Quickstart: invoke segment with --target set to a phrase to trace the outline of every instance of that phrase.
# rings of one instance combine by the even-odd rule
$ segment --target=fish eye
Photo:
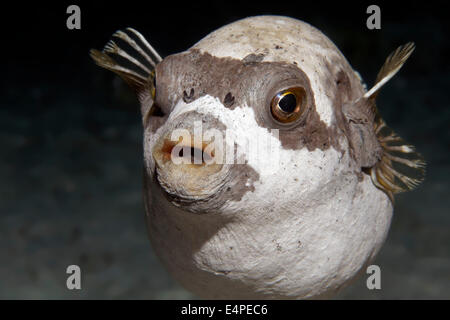
[[[286,89],[279,92],[274,96],[271,102],[271,113],[274,119],[280,122],[285,123],[290,123],[298,119],[304,111],[306,99],[306,93],[303,87],[294,87],[292,88]]]

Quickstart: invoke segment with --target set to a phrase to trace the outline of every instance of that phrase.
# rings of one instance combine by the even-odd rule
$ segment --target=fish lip
[[[187,205],[192,204],[198,202],[205,202],[215,197],[220,191],[217,193],[197,195],[193,196],[180,193],[166,185],[162,179],[160,178],[161,176],[159,172],[162,168],[156,163],[155,168],[155,173],[156,181],[158,186],[162,191],[166,198],[171,202],[176,203],[180,205]],[[170,189],[174,190],[174,192],[169,192]],[[222,189],[224,188],[219,188]]]
[[[184,203],[192,203],[192,202],[204,200],[210,197],[211,196],[206,195],[202,196],[193,196],[185,195],[175,191],[176,192],[169,192],[168,189],[160,178],[159,170],[161,169],[158,164],[157,166],[156,164],[155,171],[156,181],[163,193],[171,202]]]
[[[154,172],[154,180],[158,188],[166,200],[176,207],[177,207],[186,212],[197,214],[208,214],[214,212],[220,211],[220,209],[224,204],[222,196],[225,191],[228,180],[226,179],[220,181],[214,191],[209,193],[193,195],[189,195],[182,193],[177,189],[173,188],[162,179],[161,180],[159,170],[165,170],[157,165],[156,164]]]

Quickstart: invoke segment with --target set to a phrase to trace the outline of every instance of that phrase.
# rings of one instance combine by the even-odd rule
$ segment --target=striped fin
[[[381,158],[370,170],[371,177],[374,184],[379,188],[385,191],[393,201],[393,194],[412,190],[420,184],[424,180],[426,164],[422,155],[415,150],[414,146],[407,143],[390,128],[387,126],[382,118],[377,116],[375,123],[375,129],[378,140],[383,150]]]
[[[126,28],[125,31],[118,31],[113,34],[113,37],[117,38],[120,43],[125,45],[126,50],[121,47],[116,41],[111,40],[107,43],[102,51],[91,48],[90,55],[96,64],[117,74],[126,82],[138,93],[140,100],[144,100],[149,91],[153,98],[155,89],[153,84],[154,72],[155,67],[162,59],[156,51],[145,39],[139,32],[131,28]],[[113,54],[116,59],[112,58]]]
[[[375,98],[378,93],[380,88],[392,78],[401,68],[406,61],[410,56],[415,48],[415,44],[412,42],[410,42],[402,46],[401,46],[389,55],[379,72],[376,79],[375,84],[364,96],[365,99],[371,98]]]
[[[375,100],[380,88],[398,72],[414,50],[414,43],[410,42],[394,51],[386,60],[377,77],[376,82],[372,89],[367,92],[363,97],[372,101],[371,105],[375,116],[374,123],[374,129],[378,140],[383,150],[381,158],[370,170],[371,179],[376,186],[386,192],[393,202],[394,201],[393,194],[412,190],[416,187],[424,180],[426,164],[422,155],[415,150],[414,146],[407,143],[390,128],[386,124],[379,114],[375,104]]]

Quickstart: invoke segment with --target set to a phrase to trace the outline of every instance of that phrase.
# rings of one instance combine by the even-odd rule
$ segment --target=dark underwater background
[[[381,9],[381,30],[367,30],[366,23],[368,2],[353,3],[292,1],[240,2],[221,1],[202,3],[195,1],[178,4],[174,2],[93,2],[82,1],[51,3],[40,2],[2,4],[2,41],[0,115],[0,299],[166,299],[195,298],[173,281],[152,251],[145,226],[142,196],[142,131],[138,104],[130,90],[113,74],[94,65],[87,54],[90,48],[101,49],[115,30],[131,26],[140,31],[162,56],[185,50],[210,32],[223,25],[248,16],[262,14],[286,15],[306,21],[323,31],[339,48],[370,87],[387,55],[398,46],[409,41],[416,42],[416,50],[400,72],[384,88],[378,99],[379,109],[386,122],[423,154],[428,163],[426,180],[416,191],[397,196],[392,225],[386,242],[374,263],[381,267],[381,290],[367,290],[364,275],[336,297],[342,299],[450,299],[450,110],[449,65],[450,51],[448,15],[441,2],[377,2]],[[72,264],[80,265],[82,272],[82,289],[71,291],[66,288],[66,267]],[[66,9],[72,3],[81,7],[81,30],[68,30]]]

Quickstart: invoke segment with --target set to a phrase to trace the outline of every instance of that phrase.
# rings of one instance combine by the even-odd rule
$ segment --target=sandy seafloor
[[[26,75],[27,65],[15,70],[17,76],[8,85],[2,86],[2,107],[0,111],[0,199],[0,298],[17,299],[79,299],[164,299],[195,298],[172,280],[153,252],[147,237],[142,198],[142,131],[136,104],[128,96],[101,92],[101,82],[113,79],[92,65],[80,70],[88,75],[86,79],[73,73],[70,81],[61,81],[61,77],[31,77],[23,88],[20,75]],[[450,114],[448,88],[449,68],[432,68],[430,72],[423,73],[433,62],[418,59],[407,63],[404,69],[412,68],[418,72],[400,72],[379,98],[380,109],[389,124],[423,153],[428,163],[426,182],[416,190],[397,197],[392,225],[386,242],[374,263],[382,268],[382,290],[369,291],[365,285],[366,277],[361,278],[340,293],[336,298],[355,299],[450,299],[450,135],[449,128]],[[70,291],[65,288],[66,267],[72,263],[82,267],[82,291]],[[371,75],[361,74],[371,83],[375,67],[370,67]],[[377,56],[376,64],[380,66],[383,60]],[[440,57],[431,51],[432,59]],[[99,74],[98,79],[92,79],[92,74]],[[362,65],[361,58],[356,63]]]

